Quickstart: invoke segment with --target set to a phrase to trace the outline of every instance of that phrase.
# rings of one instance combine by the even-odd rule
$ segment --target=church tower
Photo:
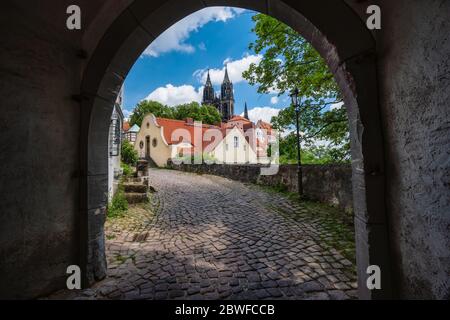
[[[233,117],[234,113],[234,100],[233,85],[229,78],[228,74],[227,65],[225,68],[225,74],[223,82],[221,86],[220,107],[221,105],[222,120],[225,122],[229,120]]]
[[[210,77],[209,70],[208,70],[206,83],[205,84],[203,91],[203,99],[202,104],[214,105],[215,103],[215,94],[214,90]]]

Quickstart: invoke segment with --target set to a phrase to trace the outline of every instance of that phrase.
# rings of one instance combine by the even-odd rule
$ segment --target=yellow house
[[[249,142],[249,137],[246,137],[244,131],[238,126],[231,127],[224,124],[220,126],[208,125],[198,123],[189,118],[185,120],[178,120],[162,118],[157,118],[152,114],[148,114],[144,118],[134,146],[137,151],[140,158],[151,160],[159,167],[164,167],[167,163],[169,159],[173,161],[190,158],[195,155],[205,155],[205,161],[212,161],[216,163],[234,164],[251,163],[258,163],[258,158],[257,153]]]

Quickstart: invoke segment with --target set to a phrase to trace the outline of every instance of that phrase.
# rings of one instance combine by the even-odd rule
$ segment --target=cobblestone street
[[[108,277],[91,288],[77,293],[59,292],[53,298],[138,299],[356,299],[356,277],[353,264],[336,249],[323,245],[322,240],[329,236],[321,224],[313,219],[294,219],[293,214],[307,210],[297,202],[289,200],[286,195],[215,176],[193,174],[170,170],[152,169],[150,173],[150,183],[157,191],[151,195],[150,204],[131,206],[126,217],[108,221],[106,225]]]

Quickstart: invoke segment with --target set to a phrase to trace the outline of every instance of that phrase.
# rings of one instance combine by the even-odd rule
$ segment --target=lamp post
[[[304,196],[303,195],[302,175],[301,156],[300,130],[299,128],[300,106],[298,102],[298,96],[299,92],[297,88],[296,88],[291,92],[291,97],[292,103],[295,109],[296,117],[296,123],[297,145],[297,163],[298,185],[298,192],[300,197]]]

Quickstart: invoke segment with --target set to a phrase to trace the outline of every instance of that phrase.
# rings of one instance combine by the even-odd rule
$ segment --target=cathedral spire
[[[230,81],[228,74],[227,65],[225,65],[225,74],[223,82],[225,83],[229,83]]]
[[[233,85],[229,78],[228,72],[227,65],[225,65],[225,73],[223,82],[221,86],[221,91],[220,102],[222,114],[222,120],[225,122],[229,120],[234,114],[234,102]]]
[[[249,120],[248,112],[247,103],[245,102],[244,114],[244,118],[248,120]]]
[[[206,104],[213,105],[216,98],[213,86],[210,77],[209,70],[208,68],[207,78],[203,91],[203,97],[202,104]]]
[[[212,86],[211,80],[210,77],[209,69],[208,67],[207,76],[206,85],[208,86]]]

